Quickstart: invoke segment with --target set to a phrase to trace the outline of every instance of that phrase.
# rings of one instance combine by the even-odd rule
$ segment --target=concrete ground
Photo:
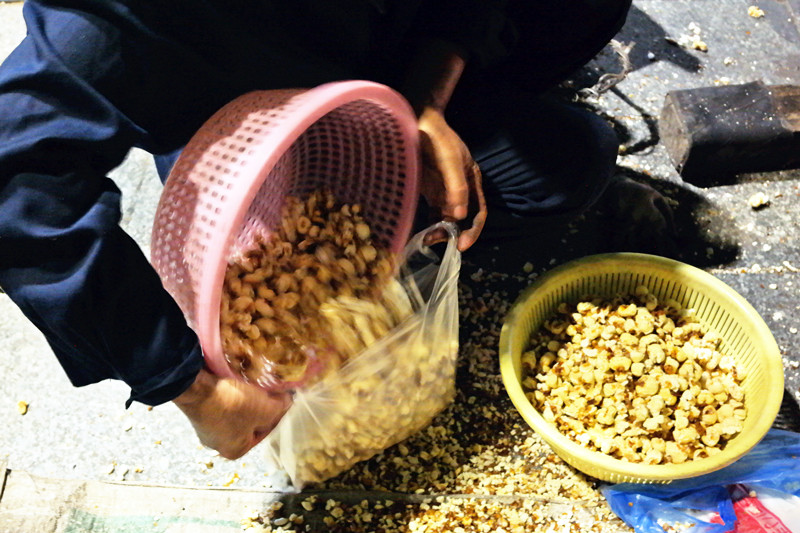
[[[742,0],[635,0],[627,23],[617,38],[624,43],[632,43],[632,72],[613,90],[589,102],[619,130],[623,147],[617,164],[628,174],[652,184],[670,198],[680,232],[680,259],[709,271],[733,287],[750,302],[771,328],[784,357],[786,384],[784,427],[797,429],[797,403],[800,398],[800,249],[800,174],[792,171],[744,176],[735,183],[702,189],[683,181],[673,167],[658,137],[657,120],[667,90],[762,80],[769,84],[800,83],[800,20],[791,13],[792,0],[760,0],[763,18],[748,15],[749,2]],[[238,461],[225,461],[199,446],[190,425],[171,404],[150,410],[138,404],[126,410],[127,387],[110,382],[79,389],[72,388],[42,337],[4,296],[0,296],[0,461],[6,461],[9,468],[47,477],[221,487],[236,478],[236,487],[285,489],[284,476],[268,468],[258,449]],[[478,249],[465,255],[465,275],[481,267],[517,274],[528,261],[537,274],[573,258],[596,252],[629,249],[613,241],[613,234],[590,214],[574,224],[531,245]],[[161,187],[149,156],[136,150],[112,175],[123,191],[123,223],[146,252],[153,215]],[[0,3],[0,58],[4,58],[24,35],[20,3]],[[575,78],[578,83],[592,82],[601,74],[620,70],[613,52],[606,50]],[[747,200],[760,191],[771,201],[766,207],[755,211]],[[680,45],[683,36],[693,36],[708,45],[706,51]],[[30,405],[26,414],[17,412],[20,401]],[[509,290],[522,290],[524,279]]]

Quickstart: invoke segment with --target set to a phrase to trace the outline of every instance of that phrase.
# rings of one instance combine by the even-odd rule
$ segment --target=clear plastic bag
[[[455,371],[458,348],[458,305],[457,286],[461,257],[456,246],[458,231],[453,223],[440,223],[412,237],[405,249],[403,265],[397,278],[414,312],[396,327],[324,380],[295,393],[293,405],[265,441],[270,459],[288,474],[294,487],[299,490],[308,483],[324,481],[399,442],[423,428],[452,401],[455,391]],[[439,227],[448,232],[448,241],[441,258],[423,243],[425,235]]]
[[[780,494],[785,505],[795,505],[800,495],[800,434],[781,430],[772,429],[750,452],[734,463],[718,471],[695,478],[679,480],[666,485],[652,485],[620,484],[604,487],[602,491],[613,511],[638,533],[662,533],[669,528],[688,533],[719,533],[748,530],[739,528],[739,513],[735,502],[740,500],[732,489],[744,485],[752,489],[757,494],[760,490],[774,499]],[[800,509],[795,509],[793,515],[800,515]],[[768,530],[777,532],[786,530],[773,528]]]

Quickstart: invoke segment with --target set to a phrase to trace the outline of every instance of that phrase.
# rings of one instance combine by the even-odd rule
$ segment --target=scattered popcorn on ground
[[[757,192],[751,196],[748,200],[749,205],[755,210],[757,210],[766,207],[770,204],[769,198],[762,192]]]
[[[687,27],[689,33],[681,35],[677,40],[669,40],[670,42],[686,49],[691,49],[706,52],[708,51],[708,46],[701,38],[701,29],[697,23],[691,22]]]

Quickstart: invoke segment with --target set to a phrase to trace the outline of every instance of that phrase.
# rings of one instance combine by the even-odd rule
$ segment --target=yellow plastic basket
[[[726,284],[707,272],[686,264],[658,256],[632,253],[617,253],[590,256],[562,265],[545,274],[523,292],[510,310],[502,328],[499,349],[501,373],[508,394],[522,416],[565,462],[588,475],[608,482],[666,483],[715,471],[737,460],[759,442],[772,425],[782,401],[784,385],[783,365],[779,349],[768,327],[749,303]],[[651,465],[628,462],[588,449],[565,436],[552,424],[546,421],[527,399],[521,385],[521,355],[527,347],[530,334],[535,331],[554,313],[560,302],[574,303],[588,295],[608,297],[618,293],[631,293],[638,285],[645,285],[661,300],[671,298],[692,309],[703,326],[721,336],[720,352],[734,358],[738,367],[747,371],[743,384],[747,414],[742,431],[717,455],[680,464]]]

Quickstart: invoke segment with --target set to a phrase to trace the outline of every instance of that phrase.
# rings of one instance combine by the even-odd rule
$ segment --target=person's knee
[[[584,137],[585,149],[590,155],[591,166],[597,173],[597,180],[608,180],[614,172],[619,148],[619,137],[611,125],[602,117],[588,110],[582,110],[585,115],[586,132]]]
[[[560,214],[585,208],[598,198],[614,171],[618,146],[616,134],[607,122],[590,111],[575,106],[558,103],[528,100],[525,105],[509,106],[510,113],[498,113],[492,128],[492,134],[484,136],[470,147],[482,170],[487,198],[492,205],[523,215],[543,215]]]

